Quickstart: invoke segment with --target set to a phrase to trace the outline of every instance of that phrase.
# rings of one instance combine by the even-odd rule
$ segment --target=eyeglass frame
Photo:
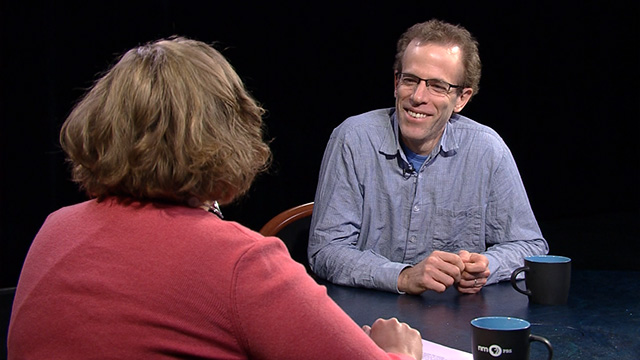
[[[406,76],[417,79],[417,82],[413,90],[417,89],[423,80],[427,89],[434,86],[428,84],[431,81],[436,81],[439,83],[448,85],[448,89],[443,93],[438,92],[434,87],[432,91],[440,95],[447,95],[451,93],[453,89],[460,89],[465,87],[462,85],[455,85],[439,79],[424,79],[410,73],[396,72],[395,76],[397,81],[398,81],[398,85],[402,85],[401,78]]]

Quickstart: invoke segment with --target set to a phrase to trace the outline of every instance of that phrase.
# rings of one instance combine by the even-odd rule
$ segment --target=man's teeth
[[[410,116],[417,118],[424,118],[428,115],[419,113],[417,113],[409,110],[407,111]]]

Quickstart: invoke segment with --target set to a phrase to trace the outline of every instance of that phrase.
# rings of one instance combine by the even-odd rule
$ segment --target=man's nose
[[[411,98],[414,103],[425,103],[428,101],[429,97],[429,91],[427,85],[425,81],[421,80],[418,84],[414,90]]]

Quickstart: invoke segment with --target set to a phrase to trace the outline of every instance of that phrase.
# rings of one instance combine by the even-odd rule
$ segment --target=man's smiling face
[[[396,81],[396,107],[401,139],[406,146],[415,153],[427,156],[438,142],[452,113],[461,111],[471,97],[473,90],[469,88],[460,89],[460,91],[453,89],[449,94],[435,94],[427,88],[426,84],[423,80],[413,89],[404,86]],[[413,39],[408,46],[404,54],[402,62],[402,73],[413,75],[423,79],[437,79],[457,86],[462,81],[463,75],[462,55],[459,47],[431,43],[421,44]]]

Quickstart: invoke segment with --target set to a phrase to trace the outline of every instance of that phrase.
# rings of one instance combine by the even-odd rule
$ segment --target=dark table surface
[[[471,353],[471,335],[470,320],[482,316],[509,316],[525,319],[532,324],[532,333],[548,338],[554,348],[554,359],[640,359],[640,271],[581,271],[573,270],[570,294],[568,304],[554,306],[530,304],[526,296],[516,292],[508,282],[487,286],[477,295],[464,295],[451,288],[443,293],[426,292],[419,296],[396,294],[373,290],[340,286],[321,281],[327,288],[328,294],[360,325],[371,324],[378,318],[395,317],[420,331],[424,339]],[[542,344],[534,342],[531,349],[531,359],[546,359],[546,349]],[[519,287],[524,288],[524,281],[519,281]]]

